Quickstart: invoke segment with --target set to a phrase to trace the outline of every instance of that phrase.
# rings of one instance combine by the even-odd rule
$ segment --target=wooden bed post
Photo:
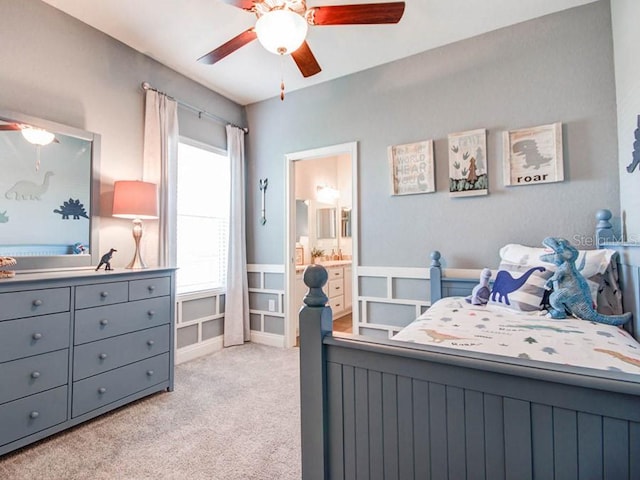
[[[325,268],[320,265],[308,265],[304,271],[303,280],[310,290],[303,300],[305,305],[299,312],[300,344],[300,373],[301,419],[302,476],[305,480],[328,479],[327,464],[327,435],[326,414],[327,410],[326,393],[326,373],[325,348],[323,342],[325,336],[332,333],[332,312],[330,307],[326,306],[328,299],[322,289],[328,279],[328,274]]]
[[[602,248],[602,244],[606,242],[616,242],[614,231],[613,233],[613,227],[610,221],[612,214],[610,210],[607,209],[597,210],[596,217],[598,221],[596,228],[596,248]]]
[[[431,260],[430,269],[430,281],[429,279],[430,287],[430,302],[432,303],[442,298],[442,274],[440,261],[441,255],[439,251],[433,251],[430,255]]]

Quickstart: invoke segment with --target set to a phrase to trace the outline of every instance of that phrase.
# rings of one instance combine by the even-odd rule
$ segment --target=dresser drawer
[[[0,363],[16,359],[40,354],[69,347],[70,319],[70,312],[0,322]]]
[[[118,304],[77,311],[75,317],[74,344],[77,345],[110,337],[169,323],[171,315],[170,297],[160,297],[123,304]]]
[[[127,281],[120,282],[104,283],[93,285],[85,285],[76,287],[75,304],[76,309],[81,309],[111,304],[127,302],[129,293],[129,286]]]
[[[156,277],[158,278],[153,278],[129,281],[129,296],[130,300],[138,300],[169,295],[171,290],[170,279],[169,277]]]
[[[36,290],[32,290],[4,293],[0,294],[0,321],[41,315],[69,311],[70,307],[70,287],[58,288]]]
[[[61,423],[67,419],[67,386],[63,386],[1,405],[0,410],[0,445],[6,444]]]
[[[0,385],[4,385],[0,392],[0,404],[56,387],[67,384],[68,370],[68,349],[35,356],[0,364]],[[12,386],[6,389],[4,386]]]
[[[137,361],[169,351],[170,333],[170,325],[165,325],[131,333],[81,345],[74,349],[74,362],[73,377],[74,381],[111,370]]]
[[[334,297],[339,295],[343,295],[344,286],[344,282],[342,278],[337,279],[333,279],[329,280],[328,285],[328,297]]]
[[[168,380],[169,370],[169,354],[165,353],[151,358],[75,382],[73,386],[72,416],[76,417],[81,415]]]

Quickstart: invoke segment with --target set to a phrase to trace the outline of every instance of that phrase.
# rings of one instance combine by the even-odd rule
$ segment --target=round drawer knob
[[[31,419],[35,419],[39,417],[39,412],[37,411],[34,411],[30,412],[29,416]]]
[[[100,294],[101,297],[104,298],[108,297],[108,292],[106,291],[102,291]]]
[[[39,299],[35,299],[37,300],[33,300],[32,305],[36,307],[41,306],[43,303],[43,301]]]
[[[149,310],[147,313],[150,317],[155,315],[155,311],[153,310]]]
[[[154,374],[154,370],[148,370],[147,372],[147,376],[153,376]]]
[[[36,379],[40,377],[40,372],[36,371],[35,371],[33,372],[32,372],[30,376],[32,377],[30,378]]]
[[[103,360],[107,358],[109,356],[105,353],[100,353],[99,356],[100,359]]]
[[[148,346],[153,346],[155,342],[153,341],[155,340],[148,340],[147,343]]]
[[[150,291],[151,293],[154,292],[155,288],[155,286],[152,285],[148,286],[149,293]]]
[[[98,388],[98,393],[101,394],[102,394],[106,393],[107,389],[105,387],[102,387]]]
[[[32,339],[34,340],[38,340],[42,338],[42,334],[38,332],[34,333],[33,332]]]
[[[108,324],[108,320],[106,319],[101,319],[99,322],[101,326],[106,326]]]

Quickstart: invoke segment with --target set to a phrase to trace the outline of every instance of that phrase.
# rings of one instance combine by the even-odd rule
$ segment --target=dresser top
[[[120,268],[107,271],[102,269],[97,271],[93,268],[85,268],[61,270],[52,270],[32,272],[28,271],[16,271],[16,275],[11,278],[4,278],[0,279],[0,287],[32,282],[63,281],[73,280],[95,282],[124,281],[137,277],[145,277],[173,272],[177,268],[169,267],[155,267],[143,269],[130,269]]]

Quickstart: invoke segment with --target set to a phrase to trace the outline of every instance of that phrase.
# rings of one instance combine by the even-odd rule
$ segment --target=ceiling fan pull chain
[[[280,95],[281,101],[284,101],[285,93],[285,88],[283,76],[283,59],[284,55],[280,55],[280,64],[281,74]]]

